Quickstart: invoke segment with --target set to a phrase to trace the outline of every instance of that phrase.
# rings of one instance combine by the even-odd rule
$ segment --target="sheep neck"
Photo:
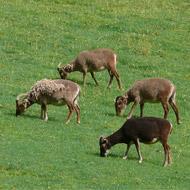
[[[108,140],[111,146],[114,146],[115,144],[124,143],[125,142],[123,136],[121,132],[121,130],[119,130],[117,131],[111,135],[107,137]]]

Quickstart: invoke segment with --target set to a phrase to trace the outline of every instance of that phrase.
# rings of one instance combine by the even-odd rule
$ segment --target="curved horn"
[[[59,66],[58,64],[57,68],[61,68],[61,63],[59,63]]]
[[[28,93],[23,93],[21,94],[16,97],[16,101],[20,101],[18,100],[22,99],[26,98],[27,94]]]

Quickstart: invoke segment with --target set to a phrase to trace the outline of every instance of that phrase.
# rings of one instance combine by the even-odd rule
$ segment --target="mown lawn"
[[[189,114],[190,102],[189,98],[190,90],[190,62],[189,39],[190,19],[189,0],[146,0],[142,1],[138,0],[131,1],[121,0],[97,0],[93,1],[83,0],[30,0],[26,1],[20,0],[10,0],[6,1],[0,0],[0,7],[0,138],[0,189],[89,189],[177,189],[189,189],[190,183],[190,133]],[[113,147],[110,156],[106,158],[99,158],[99,136],[104,135],[109,135],[119,128],[125,120],[129,107],[126,111],[124,117],[115,117],[114,102],[115,97],[125,92],[118,90],[115,80],[110,90],[105,89],[109,79],[107,71],[95,74],[101,86],[96,87],[92,78],[88,75],[86,88],[82,88],[82,74],[75,72],[68,78],[81,84],[82,92],[80,99],[81,115],[81,125],[75,124],[75,114],[68,126],[64,122],[68,111],[66,107],[49,106],[49,121],[45,122],[39,119],[40,109],[39,105],[34,105],[18,118],[15,117],[15,99],[18,94],[29,90],[36,81],[45,78],[59,78],[56,68],[59,63],[66,64],[82,50],[105,47],[114,49],[118,56],[118,70],[121,76],[122,83],[125,90],[136,80],[148,77],[162,77],[170,79],[177,86],[177,101],[180,111],[182,124],[177,125],[173,111],[171,109],[168,119],[173,123],[174,129],[169,141],[173,158],[173,164],[169,167],[163,169],[163,150],[160,143],[150,146],[142,144],[142,152],[144,159],[143,164],[138,164],[136,149],[132,147],[127,161],[122,159],[126,146],[121,144]],[[164,113],[160,104],[145,104],[145,115],[162,117]],[[134,114],[139,116],[139,108]]]

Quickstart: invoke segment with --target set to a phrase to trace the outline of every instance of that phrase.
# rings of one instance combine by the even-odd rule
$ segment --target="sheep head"
[[[61,64],[59,64],[57,68],[58,72],[59,72],[60,76],[62,79],[66,79],[68,74],[68,73],[72,72],[72,66],[69,64],[62,67],[61,68]]]
[[[29,102],[27,98],[27,94],[21,94],[17,96],[16,101],[16,116],[20,115],[25,111],[28,106]]]
[[[128,103],[128,96],[124,95],[126,96],[118,96],[115,101],[115,105],[116,115],[118,116],[122,116],[124,112],[124,110],[125,110]]]
[[[108,153],[109,153],[109,148],[110,150],[111,146],[107,138],[101,137],[100,138],[99,142],[100,150],[100,156],[103,157],[107,157]]]

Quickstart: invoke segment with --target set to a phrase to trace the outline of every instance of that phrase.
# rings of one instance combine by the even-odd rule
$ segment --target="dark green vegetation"
[[[190,101],[189,97],[190,91],[189,22],[189,4],[187,0],[147,0],[143,1],[109,0],[104,1],[100,0],[91,1],[87,0],[76,1],[68,0],[35,0],[31,1],[14,0],[10,1],[0,1],[0,138],[0,189],[118,189],[188,189],[190,184],[190,132],[189,115]],[[40,121],[40,107],[36,105],[32,106],[23,116],[15,118],[15,98],[19,93],[27,91],[38,80],[45,78],[59,78],[56,68],[59,63],[67,63],[82,50],[93,49],[98,47],[108,47],[114,49],[118,56],[118,70],[121,76],[122,83],[125,90],[136,80],[148,77],[162,77],[170,79],[177,87],[177,102],[179,106],[182,124],[176,125],[175,115],[171,109],[168,118],[173,124],[173,132],[169,140],[173,157],[173,165],[167,168],[162,168],[163,158],[163,150],[160,143],[150,146],[142,144],[142,153],[144,157],[144,163],[138,164],[136,149],[132,147],[127,161],[121,159],[127,146],[119,145],[112,148],[112,152],[108,158],[100,158],[98,142],[100,135],[109,135],[122,125],[129,109],[125,111],[125,117],[116,117],[113,104],[115,97],[123,93],[118,90],[115,80],[110,91],[106,89],[109,77],[107,71],[96,74],[101,86],[96,87],[92,78],[88,74],[86,90],[82,88],[82,94],[80,99],[81,115],[81,125],[76,125],[74,116],[68,125],[63,124],[67,114],[67,107],[61,107],[49,106],[49,122]],[[163,112],[160,104],[145,104],[145,115],[163,117]],[[82,78],[81,73],[72,73],[69,78],[81,84]],[[135,115],[139,115],[139,109],[136,109]]]

